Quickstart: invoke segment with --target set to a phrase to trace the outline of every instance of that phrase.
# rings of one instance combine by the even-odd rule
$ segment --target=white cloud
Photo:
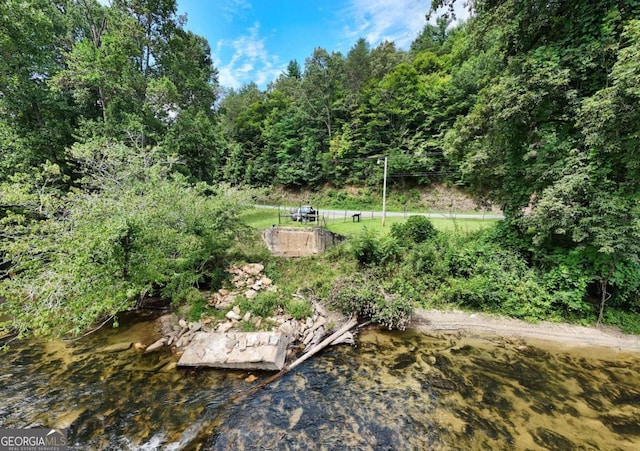
[[[407,48],[424,26],[426,22],[426,14],[430,4],[423,0],[352,0],[350,6],[346,8],[345,13],[355,25],[345,27],[345,35],[353,41],[363,36],[371,45],[375,45],[384,40],[394,41],[399,47]]]
[[[233,88],[238,88],[253,81],[260,87],[265,87],[266,83],[275,78],[283,71],[284,66],[280,64],[278,55],[270,55],[265,46],[265,38],[260,36],[260,24],[256,22],[245,34],[233,40],[221,40],[217,42],[215,54],[220,55],[228,51],[232,54],[228,63],[223,64],[218,56],[214,57],[214,62],[219,71],[219,81],[221,85]]]
[[[223,16],[228,22],[232,22],[235,17],[239,15],[243,15],[245,11],[251,9],[252,7],[251,3],[246,0],[225,0],[224,4],[220,6]]]

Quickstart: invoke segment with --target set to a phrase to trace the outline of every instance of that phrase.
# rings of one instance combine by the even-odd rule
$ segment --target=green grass
[[[383,228],[381,224],[381,218],[374,218],[363,216],[360,222],[353,222],[351,217],[344,218],[331,218],[326,221],[327,230],[347,236],[356,234],[365,227],[382,235],[389,233],[392,223],[405,223],[406,217],[387,217]],[[249,209],[241,215],[241,219],[254,228],[261,230],[276,225],[298,227],[316,226],[316,223],[299,223],[292,221],[285,215],[287,211],[281,211],[279,219],[278,210],[272,209]],[[498,220],[488,219],[466,219],[430,218],[430,220],[439,231],[458,231],[462,233],[468,233],[487,228],[495,224]]]

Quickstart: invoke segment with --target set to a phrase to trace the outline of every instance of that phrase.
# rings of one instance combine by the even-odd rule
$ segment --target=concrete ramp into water
[[[179,366],[202,366],[235,369],[258,370],[273,370],[278,371],[283,368],[287,350],[288,340],[286,336],[281,333],[267,332],[239,332],[215,333],[199,332],[185,349],[178,363]]]

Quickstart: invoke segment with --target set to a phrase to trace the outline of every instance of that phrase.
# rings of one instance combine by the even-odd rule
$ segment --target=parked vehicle
[[[315,221],[317,217],[317,211],[310,206],[301,206],[301,207],[290,210],[292,220],[298,222],[302,222]]]

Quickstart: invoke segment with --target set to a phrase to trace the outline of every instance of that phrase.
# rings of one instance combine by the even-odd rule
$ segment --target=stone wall
[[[263,234],[263,238],[272,254],[276,256],[289,257],[300,257],[318,254],[323,252],[327,249],[343,241],[345,237],[318,227],[311,228],[289,227],[272,227],[265,230]]]

